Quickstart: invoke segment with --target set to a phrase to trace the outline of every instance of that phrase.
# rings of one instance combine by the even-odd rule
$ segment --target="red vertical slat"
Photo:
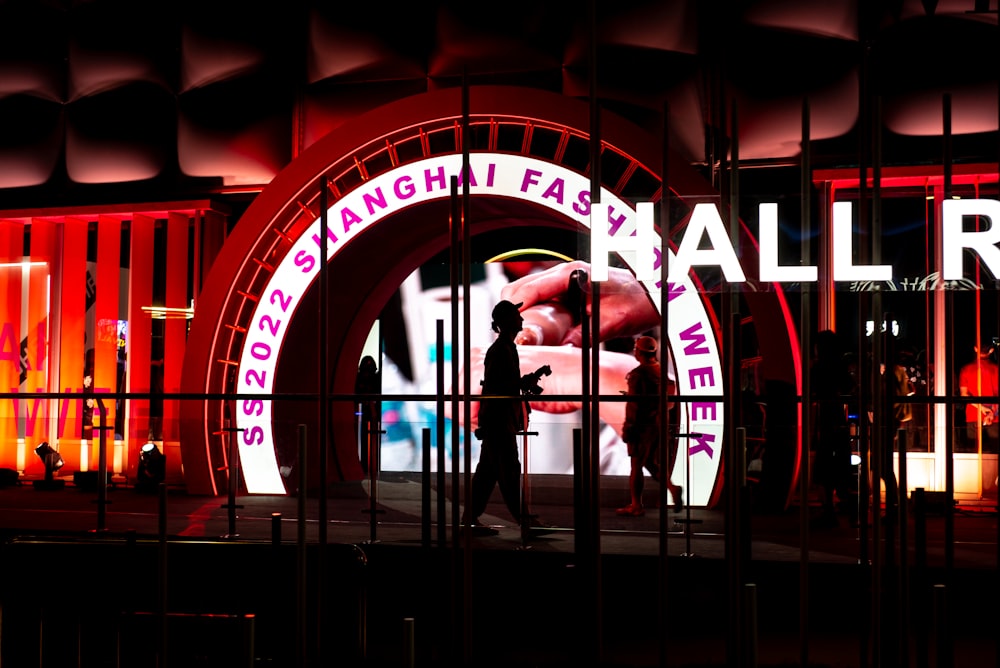
[[[77,398],[82,393],[85,361],[87,270],[87,221],[67,217],[63,223],[63,233],[60,302],[60,327],[59,386],[62,392],[68,394],[59,400],[59,417],[60,451],[69,470],[79,469],[80,463],[79,451],[82,423],[82,400]]]
[[[121,221],[115,217],[99,216],[98,221],[95,318],[96,322],[94,345],[94,393],[117,391],[118,362],[117,328],[118,324],[121,272]],[[113,429],[115,422],[115,401],[107,397],[104,402],[108,429],[105,435],[107,447],[108,465],[110,470],[113,443],[115,435]],[[98,453],[96,449],[100,434],[95,428],[93,457],[91,469],[96,471]],[[95,405],[93,415],[95,427],[100,423],[100,411]]]
[[[152,305],[153,289],[154,220],[148,216],[136,215],[131,222],[130,233],[130,252],[128,290],[127,372],[127,391],[131,393],[148,393],[150,389],[152,317],[141,308]],[[149,400],[130,400],[126,433],[128,441],[127,456],[127,469],[129,478],[136,479],[139,449],[149,438]]]
[[[0,221],[0,391],[7,392],[17,391],[19,386],[20,362],[22,271],[20,264],[23,258],[23,225],[16,221]],[[0,465],[10,468],[17,468],[17,419],[14,400],[7,399],[0,402]],[[34,473],[41,470],[40,465],[34,466],[36,457],[23,456],[23,464],[32,467]]]
[[[28,296],[28,331],[23,334],[27,338],[26,359],[28,366],[25,391],[31,394],[50,391],[49,383],[51,358],[50,347],[50,316],[51,310],[50,277],[54,266],[55,252],[55,224],[49,220],[33,219],[30,228],[30,261]],[[29,449],[43,441],[55,442],[53,428],[56,423],[49,421],[57,402],[33,398],[25,398],[27,411],[26,438]]]
[[[172,309],[182,309],[190,306],[187,299],[188,273],[188,251],[190,219],[185,215],[172,212],[168,214],[167,228],[166,283],[165,306]],[[176,393],[180,391],[181,373],[186,342],[187,320],[183,317],[167,317],[164,330],[164,393]],[[179,400],[164,400],[164,446],[168,449],[167,456],[168,467],[176,471],[180,471],[179,426]]]

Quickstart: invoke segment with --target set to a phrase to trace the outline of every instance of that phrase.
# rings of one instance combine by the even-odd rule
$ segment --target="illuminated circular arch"
[[[259,423],[247,422],[222,401],[221,394],[238,391],[252,378],[253,363],[273,359],[280,340],[261,340],[257,333],[269,331],[276,314],[266,323],[269,305],[281,309],[285,295],[276,296],[274,280],[296,266],[294,258],[308,244],[319,219],[320,184],[327,183],[331,212],[386,174],[431,160],[454,166],[460,158],[460,90],[446,90],[396,102],[362,116],[317,143],[279,174],[242,217],[217,260],[199,298],[186,353],[182,388],[185,393],[211,395],[183,409],[181,444],[187,485],[194,493],[217,493],[219,463],[226,460],[218,430],[230,420],[243,423],[243,441],[255,442]],[[586,165],[572,164],[580,155],[573,147],[586,146],[587,107],[578,101],[534,90],[489,87],[470,90],[470,129],[483,136],[484,147],[472,155],[473,164],[487,154],[537,162],[546,169],[564,171],[567,179],[584,179]],[[623,202],[623,209],[632,210],[619,195],[626,192],[637,199],[658,199],[660,183],[649,165],[660,164],[655,145],[640,130],[610,115],[602,122],[603,154],[624,165],[613,184],[604,186],[607,197]],[[671,156],[671,189],[685,197],[715,197],[711,187]],[[547,132],[556,150],[542,157],[533,156],[530,138]],[[521,140],[519,151],[503,152],[503,128],[516,128]],[[268,458],[267,447],[241,451],[244,463]],[[273,477],[254,489],[274,493],[280,491]],[[710,337],[714,357],[718,358],[715,335]],[[788,312],[780,298],[777,311]],[[371,321],[375,320],[371,310],[364,314]]]

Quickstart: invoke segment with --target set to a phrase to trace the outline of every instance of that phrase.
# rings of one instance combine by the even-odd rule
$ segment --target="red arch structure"
[[[224,396],[235,392],[235,370],[252,312],[272,271],[304,229],[319,217],[322,187],[328,205],[376,175],[404,163],[436,154],[461,151],[462,90],[446,89],[396,101],[351,120],[315,144],[275,177],[239,221],[216,260],[196,304],[184,361],[181,391],[186,395],[181,410],[181,446],[187,489],[194,494],[216,494],[227,486],[227,441],[232,409]],[[330,352],[326,374],[317,373],[315,363],[283,350],[279,363],[282,377],[274,392],[317,394],[321,376],[329,379],[331,392],[351,393],[363,340],[389,298],[410,272],[448,246],[447,214],[422,218],[421,226],[386,226],[381,234],[372,235],[367,246],[352,247],[329,273],[349,276],[353,289],[332,295],[331,310],[338,316],[329,323],[326,344]],[[542,91],[509,87],[472,87],[469,92],[470,129],[477,143],[490,150],[518,152],[558,163],[585,174],[589,123],[590,107],[579,100]],[[601,119],[603,184],[620,197],[660,198],[661,143],[636,126],[606,112]],[[779,285],[744,293],[759,334],[764,377],[799,389],[798,339]],[[672,193],[679,203],[718,198],[718,193],[682,159],[671,154],[665,162]],[[336,445],[329,460],[332,479],[355,480],[362,477],[352,433],[332,440]],[[319,423],[314,402],[283,402],[284,423]],[[751,281],[756,273],[755,239],[741,224],[744,269]],[[350,424],[351,403],[334,402],[332,424]],[[314,328],[297,324],[298,336],[308,338]],[[366,260],[366,249],[378,248],[378,262]],[[478,224],[473,216],[473,235],[490,224]],[[293,441],[294,434],[287,431],[281,437]]]

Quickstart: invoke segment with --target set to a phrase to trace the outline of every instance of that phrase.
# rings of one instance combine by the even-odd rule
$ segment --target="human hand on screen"
[[[660,317],[646,290],[629,270],[618,268],[609,268],[609,281],[600,284],[600,322],[596,343],[615,338],[632,336],[656,327],[660,324]],[[501,298],[516,303],[523,303],[522,312],[533,306],[555,301],[567,301],[571,276],[574,271],[582,271],[588,277],[582,286],[588,314],[592,313],[590,271],[590,264],[582,261],[570,261],[518,279],[501,288]],[[581,325],[577,324],[567,329],[560,343],[580,347],[582,339]]]
[[[570,346],[533,346],[518,346],[521,368],[535,368],[547,366],[551,369],[551,375],[542,375],[537,381],[542,393],[532,396],[529,400],[532,410],[549,413],[568,413],[582,408],[579,400],[556,398],[560,395],[580,395],[582,391],[581,382],[581,349]],[[602,394],[617,395],[627,388],[626,375],[635,365],[635,358],[628,354],[601,350],[599,359],[600,389]],[[471,393],[473,397],[481,395],[481,381],[484,370],[485,348],[475,348],[470,351]],[[610,425],[620,425],[624,418],[625,402],[600,402],[600,417]],[[479,401],[472,400],[470,407],[471,424],[474,430],[478,425]],[[464,368],[459,373],[459,393],[462,392],[464,373]],[[445,411],[447,417],[452,418],[450,404],[446,402]],[[461,422],[464,415],[458,415],[456,421]]]

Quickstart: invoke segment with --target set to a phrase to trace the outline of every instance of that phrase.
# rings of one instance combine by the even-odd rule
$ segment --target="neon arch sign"
[[[285,490],[275,454],[272,426],[272,402],[258,397],[272,392],[278,357],[290,322],[304,295],[319,275],[322,233],[320,216],[315,218],[300,234],[271,275],[252,314],[237,366],[237,395],[247,395],[237,401],[235,421],[240,432],[240,460],[248,493],[285,494]],[[681,430],[701,434],[687,445],[688,461],[678,456],[675,466],[690,466],[690,501],[697,506],[709,503],[719,468],[724,424],[722,403],[716,399],[723,394],[723,369],[711,319],[689,276],[669,285],[670,318],[668,336],[674,356],[679,394],[693,397]],[[461,173],[462,155],[452,154],[422,159],[385,172],[344,195],[328,209],[327,261],[344,250],[357,235],[389,216],[414,205],[450,197],[450,178]],[[566,168],[530,157],[495,153],[471,153],[469,191],[472,196],[494,196],[531,201],[577,222],[581,227],[590,228],[589,179]],[[635,211],[625,202],[604,188],[600,200],[622,217],[613,234],[630,237],[636,229]],[[622,259],[637,276],[650,274],[649,267],[638,267],[636,253],[622,252]],[[658,309],[660,304],[660,288],[657,280],[640,280]]]

